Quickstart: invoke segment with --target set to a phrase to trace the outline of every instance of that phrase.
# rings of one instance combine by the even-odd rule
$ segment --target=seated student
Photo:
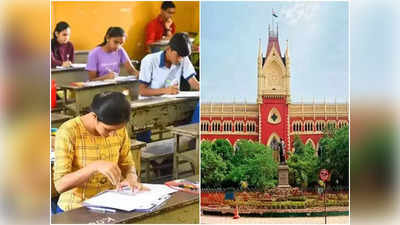
[[[147,51],[150,52],[150,45],[155,42],[162,40],[169,40],[173,35],[176,31],[176,27],[171,17],[175,14],[175,4],[171,1],[164,1],[161,6],[161,11],[159,15],[148,23],[146,27],[146,39],[145,43],[147,47]]]
[[[124,186],[129,186],[133,189],[144,189],[142,185],[138,180],[135,167],[131,153],[131,142],[125,126],[129,120],[131,111],[130,104],[122,93],[116,92],[105,92],[95,96],[91,104],[91,112],[82,116],[79,116],[64,123],[56,133],[55,148],[54,179],[56,191],[61,194],[59,199],[57,212],[61,212],[80,207],[83,201],[94,196],[99,192]]]
[[[57,66],[60,66],[67,67],[71,66],[74,60],[74,48],[71,42],[69,41],[70,37],[70,33],[71,33],[69,24],[65,22],[61,21],[62,22],[57,23],[53,33],[53,37],[51,41],[51,67],[53,68]]]
[[[126,40],[126,36],[125,32],[122,28],[118,27],[110,27],[105,34],[104,41],[89,53],[88,58],[88,62],[86,68],[88,71],[89,76],[89,80],[99,80],[112,79],[118,75],[120,71],[120,65],[123,64],[130,75],[131,74],[137,76],[139,73],[134,67],[131,62],[128,55],[122,46]]]
[[[165,51],[149,54],[144,57],[141,62],[141,70],[139,76],[139,94],[142,96],[154,96],[166,94],[175,94],[179,93],[180,76],[183,76],[188,82],[192,90],[199,90],[199,83],[195,76],[196,74],[195,70],[188,56],[190,55],[190,42],[188,36],[183,33],[176,33],[171,39],[168,46]]]

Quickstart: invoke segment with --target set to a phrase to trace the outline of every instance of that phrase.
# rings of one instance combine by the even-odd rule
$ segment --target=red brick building
[[[233,146],[239,139],[245,139],[264,144],[270,146],[272,142],[278,141],[282,138],[285,144],[285,151],[289,150],[293,150],[293,141],[295,135],[299,135],[305,145],[309,142],[317,149],[325,127],[330,126],[338,128],[342,127],[348,124],[348,104],[310,103],[291,103],[290,90],[290,68],[291,60],[289,54],[288,44],[284,55],[281,54],[278,36],[278,27],[276,31],[269,29],[269,35],[267,49],[265,56],[261,53],[261,41],[259,45],[257,67],[257,77],[258,81],[257,100],[256,104],[216,103],[201,104],[201,139],[213,141],[217,139],[227,139]]]

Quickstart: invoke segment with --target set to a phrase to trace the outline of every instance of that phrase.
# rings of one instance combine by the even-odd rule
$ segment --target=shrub
[[[294,201],[305,201],[306,200],[305,196],[291,196],[287,198],[289,199],[287,200]]]

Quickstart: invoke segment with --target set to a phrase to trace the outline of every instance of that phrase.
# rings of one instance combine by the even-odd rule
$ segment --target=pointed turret
[[[257,72],[258,80],[257,100],[257,102],[261,103],[262,101],[261,91],[262,89],[260,79],[261,81],[262,71],[262,66],[263,60],[261,46],[261,39],[259,39],[258,54]]]
[[[291,77],[290,68],[290,62],[289,47],[288,40],[286,40],[286,46],[285,57],[286,73],[287,78],[286,81],[286,88],[288,97],[287,100],[289,104],[291,100],[290,97],[290,75]]]
[[[282,56],[280,49],[278,37],[278,25],[276,28],[277,30],[275,31],[270,29],[270,25],[269,27],[269,31],[268,34],[269,34],[267,47],[266,58],[268,57],[273,47],[275,48],[278,53],[279,57],[283,57]]]

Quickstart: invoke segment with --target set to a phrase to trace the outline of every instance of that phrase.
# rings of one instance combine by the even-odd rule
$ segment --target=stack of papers
[[[96,81],[92,81],[84,82],[84,84],[83,85],[88,87],[92,87],[97,86],[106,85],[115,83],[117,82],[113,79],[108,79],[110,80]]]
[[[91,207],[111,209],[116,209],[126,211],[131,211],[146,212],[151,211],[157,208],[171,196],[170,194],[177,191],[165,185],[161,184],[143,184],[144,186],[149,188],[151,190],[149,191],[131,192],[130,188],[126,188],[120,191],[112,190],[106,191],[99,194],[83,202],[83,205],[89,208]]]

